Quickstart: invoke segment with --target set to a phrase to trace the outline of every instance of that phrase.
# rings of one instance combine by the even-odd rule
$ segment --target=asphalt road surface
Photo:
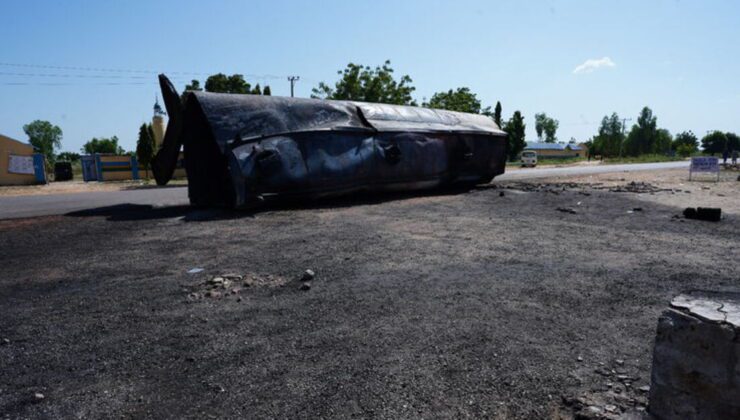
[[[65,214],[71,212],[96,208],[127,204],[162,206],[184,205],[188,204],[187,187],[171,187],[167,188],[139,189],[107,192],[92,192],[46,195],[35,195],[0,197],[0,219],[44,216]],[[689,161],[655,163],[587,166],[577,166],[554,168],[535,168],[515,170],[496,178],[496,180],[519,180],[548,177],[596,174],[605,173],[669,169],[688,167]]]

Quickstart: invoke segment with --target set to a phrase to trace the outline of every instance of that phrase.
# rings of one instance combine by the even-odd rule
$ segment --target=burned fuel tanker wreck
[[[169,119],[164,141],[153,162],[153,171],[158,184],[166,184],[172,177],[182,148],[191,204],[201,206],[253,207],[270,198],[289,197],[319,197],[359,191],[396,191],[425,189],[443,186],[484,184],[505,171],[506,134],[487,116],[415,107],[356,102],[187,91],[181,98],[164,74],[159,79]]]

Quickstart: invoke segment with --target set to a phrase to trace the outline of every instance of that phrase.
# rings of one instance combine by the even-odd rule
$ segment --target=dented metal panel
[[[489,118],[485,116],[407,106],[264,96],[186,92],[183,103],[168,80],[159,76],[171,120],[161,149],[155,159],[154,169],[158,182],[168,182],[170,155],[184,144],[185,166],[188,174],[190,199],[193,204],[250,207],[270,198],[285,196],[316,197],[358,191],[412,190],[460,183],[471,184],[488,181],[504,171],[506,148],[505,133]]]

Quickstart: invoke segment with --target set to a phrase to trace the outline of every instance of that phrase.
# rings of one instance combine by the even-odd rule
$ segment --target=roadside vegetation
[[[659,127],[657,118],[649,107],[645,106],[638,115],[635,124],[628,128],[626,124],[629,119],[620,117],[617,113],[604,116],[596,135],[581,144],[586,146],[590,157],[602,159],[604,163],[639,163],[673,161],[700,154],[721,155],[740,149],[740,137],[732,132],[710,131],[700,140],[691,130],[672,135],[667,129]],[[373,67],[352,63],[337,71],[338,79],[332,83],[321,82],[313,88],[311,98],[348,100],[405,105],[420,105],[412,94],[417,90],[410,75],[396,76],[389,60],[380,65]],[[490,117],[507,135],[507,165],[517,165],[520,153],[527,145],[525,115],[516,109],[508,119],[503,118],[501,101],[487,107],[469,87],[462,86],[437,92],[421,101],[422,107],[478,114]],[[75,177],[79,176],[79,153],[66,151],[56,154],[62,146],[62,129],[47,121],[37,120],[23,127],[30,143],[45,156],[50,171],[56,161],[72,161]],[[139,129],[136,151],[125,151],[116,135],[107,138],[93,138],[80,149],[83,154],[108,153],[122,155],[136,155],[142,166],[148,169],[156,152],[150,124],[142,124]],[[218,73],[208,77],[203,85],[196,79],[185,86],[185,90],[244,94],[271,95],[270,86],[251,85],[241,74],[229,75]],[[534,113],[534,124],[538,142],[559,143],[557,135],[559,121],[542,112]],[[539,165],[577,163],[587,158],[550,158],[542,156],[538,161]],[[574,138],[569,143],[577,143]]]
[[[633,156],[615,157],[605,158],[603,162],[607,164],[618,164],[641,163],[647,163],[664,162],[685,160],[688,158],[677,155],[672,156],[663,154],[644,154],[637,156]]]

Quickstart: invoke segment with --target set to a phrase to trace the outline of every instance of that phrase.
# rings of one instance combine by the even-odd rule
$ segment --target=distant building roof
[[[538,142],[534,142],[530,143],[528,142],[524,150],[569,150],[578,151],[583,149],[579,145],[573,144],[551,143]]]

